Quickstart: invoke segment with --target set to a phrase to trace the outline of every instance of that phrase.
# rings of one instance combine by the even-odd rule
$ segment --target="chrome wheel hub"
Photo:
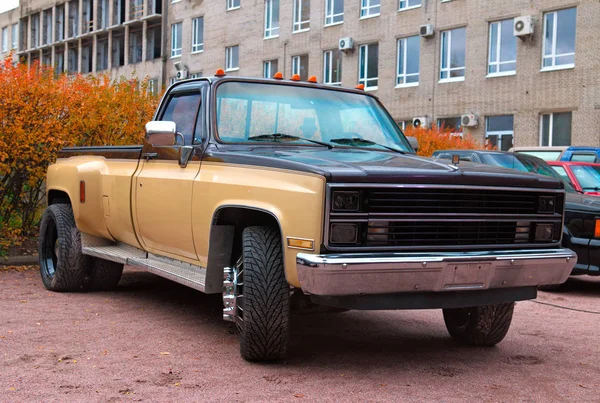
[[[240,257],[234,266],[224,268],[223,287],[223,320],[234,322],[240,328],[243,321],[243,259]]]

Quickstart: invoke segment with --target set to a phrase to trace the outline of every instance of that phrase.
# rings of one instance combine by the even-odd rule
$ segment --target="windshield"
[[[596,166],[582,165],[571,165],[571,169],[576,178],[580,185],[583,191],[596,191],[600,190],[600,167]]]
[[[488,154],[483,156],[488,164],[492,164],[525,172],[537,173],[546,176],[552,177],[559,180],[564,183],[565,190],[570,193],[574,193],[576,192],[570,183],[566,181],[549,165],[544,161],[537,160],[526,158],[521,158],[517,155],[497,154]]]
[[[244,82],[225,82],[217,87],[217,136],[220,141],[238,143],[262,143],[266,141],[280,144],[307,145],[316,145],[306,140],[324,142],[335,147],[361,147],[385,149],[387,147],[400,151],[413,153],[412,148],[398,127],[376,100],[369,96],[334,90],[285,85]]]
[[[563,151],[550,151],[542,150],[538,151],[532,150],[531,151],[527,150],[528,151],[516,151],[516,153],[520,153],[534,156],[542,159],[546,161],[554,161],[559,159],[562,152]]]

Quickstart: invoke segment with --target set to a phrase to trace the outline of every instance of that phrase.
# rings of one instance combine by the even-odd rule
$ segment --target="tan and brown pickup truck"
[[[410,144],[375,96],[360,90],[339,88],[292,80],[228,77],[220,76],[182,81],[169,88],[147,128],[143,146],[66,148],[47,173],[47,208],[41,221],[39,249],[41,276],[48,290],[61,291],[116,287],[125,265],[135,266],[206,293],[223,294],[224,319],[235,322],[241,334],[241,356],[252,361],[280,359],[287,351],[291,301],[298,297],[313,304],[344,309],[442,309],[449,334],[459,342],[472,345],[496,345],[508,331],[515,301],[536,298],[538,286],[565,282],[577,259],[574,252],[560,247],[564,204],[563,184],[556,179],[499,168],[462,163],[455,165],[416,156]]]

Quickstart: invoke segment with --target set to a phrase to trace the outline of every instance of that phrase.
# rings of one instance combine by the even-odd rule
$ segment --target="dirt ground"
[[[38,401],[163,401],[176,402],[199,401],[407,401],[600,401],[600,279],[572,278],[563,291],[552,293],[541,292],[537,302],[518,302],[511,330],[506,339],[495,348],[466,348],[455,345],[447,334],[440,311],[353,311],[342,313],[293,316],[289,360],[276,364],[249,364],[239,357],[237,331],[222,319],[220,296],[208,296],[144,272],[127,268],[117,291],[57,294],[45,291],[37,270],[0,272],[0,402]]]

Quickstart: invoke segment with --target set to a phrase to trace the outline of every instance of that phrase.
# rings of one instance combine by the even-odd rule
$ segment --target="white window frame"
[[[465,29],[465,45],[466,43],[466,27],[458,27],[450,30],[442,31],[441,35],[440,46],[440,76],[439,83],[454,82],[459,82],[465,80],[466,70],[466,48],[465,51],[465,65],[461,67],[450,67],[451,63],[452,53],[452,32],[457,29]],[[448,35],[448,39],[447,42],[448,46],[447,57],[447,68],[443,68],[443,60],[442,60],[444,52],[443,50],[444,40],[443,42],[444,35]],[[457,77],[451,77],[451,71],[463,70],[463,76]],[[442,72],[447,72],[447,78],[441,78]]]
[[[542,146],[543,140],[543,120],[544,116],[549,115],[549,124],[548,129],[549,127],[548,140],[548,146],[553,146],[553,121],[555,113],[571,113],[571,139],[573,134],[572,127],[573,119],[573,115],[571,111],[564,112],[558,112],[544,113],[540,114],[539,125],[539,146]]]
[[[408,51],[407,43],[409,38],[419,38],[419,36],[412,36],[398,39],[397,44],[397,55],[396,59],[397,64],[396,71],[396,88],[400,88],[418,86],[420,79],[420,45],[419,48],[419,52],[418,56],[419,60],[419,72],[406,74]],[[401,42],[404,42],[403,53],[403,64],[402,68],[403,72],[400,74],[400,48]],[[413,82],[407,83],[407,77],[411,76],[417,76],[419,80],[417,82]],[[401,77],[403,79],[403,83],[399,83]]]
[[[2,30],[2,46],[1,51],[3,52],[7,52],[8,50],[8,27],[3,27]]]
[[[268,60],[263,62],[263,78],[272,78],[276,72],[273,71],[273,62],[278,60],[276,59],[271,59],[273,60]]]
[[[558,24],[558,13],[564,10],[568,10],[574,7],[548,12],[543,14],[543,26],[544,24],[542,39],[542,50],[541,71],[549,71],[574,68],[576,63],[561,64],[557,65],[556,60],[558,57],[569,56],[575,57],[575,49],[571,53],[556,54]],[[547,31],[546,16],[553,15],[552,49],[550,54],[546,56],[546,43],[545,39]],[[551,66],[544,67],[544,59],[548,59],[549,57],[552,62]],[[575,23],[575,35],[576,33],[577,26]]]
[[[507,61],[500,61],[502,41],[501,39],[502,35],[502,22],[509,20],[492,21],[489,25],[488,55],[487,76],[485,77],[497,77],[515,75],[516,73],[516,59]],[[496,49],[496,61],[492,63],[492,32],[493,26],[497,26]],[[506,71],[500,72],[500,66],[504,64],[508,64],[510,63],[515,63],[515,70]],[[491,74],[489,71],[491,65],[495,65],[497,72]]]
[[[381,11],[375,13],[375,12],[371,13],[371,10],[377,8],[378,6],[380,11],[381,9],[381,1],[379,0],[361,0],[360,19],[364,19],[377,17],[380,16]],[[373,4],[373,3],[377,3],[378,4]]]
[[[241,0],[226,0],[227,4],[227,11],[234,10],[241,8]],[[236,3],[237,1],[237,5],[235,5]]]
[[[502,136],[512,136],[513,142],[511,146],[514,146],[514,114],[513,117],[513,129],[511,130],[503,130],[491,131],[488,129],[489,125],[489,119],[492,118],[501,116],[503,115],[497,115],[493,116],[486,116],[485,121],[485,136],[486,140],[489,139],[489,136],[497,136],[500,140],[500,144],[502,144]],[[501,151],[501,146],[500,149]]]
[[[239,45],[232,45],[234,46],[226,47],[225,52],[225,64],[226,68],[225,71],[229,72],[230,71],[238,71],[239,69]],[[233,60],[234,50],[237,50],[237,59],[238,64],[237,66],[233,66]]]
[[[378,89],[378,84],[375,86],[369,86],[367,81],[373,80],[377,80],[377,84],[379,82],[378,73],[376,77],[368,78],[369,76],[368,72],[369,50],[369,46],[379,44],[377,43],[366,44],[360,45],[359,50],[359,64],[358,68],[359,76],[359,84],[364,84],[364,91],[373,91]],[[365,62],[364,61],[365,70],[365,76],[361,78],[360,64],[361,66],[361,60],[364,56]],[[377,60],[378,66],[379,64],[379,60]],[[379,51],[378,53],[378,59],[379,57]]]
[[[204,17],[197,17],[192,19],[192,45],[191,54],[203,52],[204,48]],[[202,20],[202,29],[199,33],[199,21]],[[201,42],[197,42],[195,41],[200,38],[197,37],[201,37]]]
[[[182,53],[182,22],[181,22],[171,24],[171,58],[181,57]],[[179,33],[177,31],[179,27]]]
[[[301,58],[304,56],[308,56],[307,54],[303,54],[301,55],[297,55],[292,57],[292,75],[296,74],[301,75]]]
[[[11,40],[12,44],[12,49],[14,50],[18,49],[19,37],[19,25],[20,24],[16,23],[12,25],[11,36],[12,36]]]
[[[293,0],[293,28],[292,32],[295,33],[305,32],[310,30],[310,0]],[[309,4],[309,13],[308,20],[302,20],[302,7],[305,2]],[[308,24],[308,27],[302,28],[303,24]]]
[[[334,12],[336,3],[341,2],[344,7],[344,0],[326,0],[325,9],[325,26],[332,26],[337,25],[343,23],[344,11],[340,13],[335,14]],[[341,21],[334,21],[335,17],[342,17]]]
[[[264,35],[264,39],[268,39],[275,38],[279,37],[279,17],[277,20],[277,26],[274,26],[273,11],[275,2],[279,3],[280,0],[265,0],[265,14]]]
[[[404,11],[419,8],[422,6],[423,0],[399,0],[398,12],[399,11]],[[410,4],[413,3],[418,1],[418,4],[412,5]]]
[[[333,82],[332,77],[333,79],[333,52],[338,52],[338,50],[329,50],[323,52],[323,59],[324,63],[323,70],[323,83],[328,85],[337,86],[342,86],[342,81]],[[340,65],[340,71],[342,68]],[[340,79],[341,77],[341,71],[340,73]]]

